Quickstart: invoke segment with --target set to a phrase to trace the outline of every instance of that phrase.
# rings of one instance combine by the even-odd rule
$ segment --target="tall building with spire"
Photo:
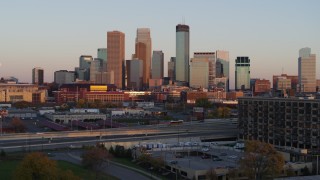
[[[316,56],[315,54],[311,54],[311,48],[306,47],[299,50],[298,67],[298,82],[299,80],[298,88],[299,92],[316,92]]]
[[[111,74],[112,74],[113,80],[109,80],[112,82],[114,81],[114,83],[119,89],[123,89],[125,85],[124,79],[125,69],[124,71],[125,47],[125,34],[119,31],[110,31],[108,32],[107,33],[107,72]]]
[[[152,43],[151,39],[150,30],[149,28],[138,28],[137,30],[136,43],[135,48],[136,46],[135,54],[134,58],[135,58],[139,59],[143,61],[143,85],[146,89],[148,87],[148,83],[151,75],[150,71],[151,69],[151,59]]]
[[[189,40],[189,25],[179,24],[176,26],[176,56],[175,71],[175,75],[176,81],[180,81],[189,82],[189,51],[190,47]]]

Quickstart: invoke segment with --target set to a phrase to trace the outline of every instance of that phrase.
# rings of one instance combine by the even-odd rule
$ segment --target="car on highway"
[[[209,150],[209,148],[202,148],[201,150],[204,152],[208,152]]]

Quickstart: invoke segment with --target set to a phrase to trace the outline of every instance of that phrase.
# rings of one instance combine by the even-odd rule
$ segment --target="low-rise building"
[[[46,99],[46,91],[45,89],[41,89],[37,86],[39,85],[29,84],[10,84],[2,83],[4,84],[0,84],[0,101],[3,102],[10,102],[14,103],[20,101],[25,101],[33,103],[44,103]]]
[[[59,122],[64,124],[68,124],[72,122],[73,121],[78,120],[82,121],[87,120],[106,120],[106,114],[92,113],[73,113],[66,112],[62,113],[53,113],[45,114],[45,118],[46,117],[54,122]]]

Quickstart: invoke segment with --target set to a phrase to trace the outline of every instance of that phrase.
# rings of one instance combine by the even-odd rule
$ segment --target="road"
[[[185,123],[182,125],[172,126],[164,125],[144,126],[140,126],[132,128],[122,128],[93,131],[74,131],[62,132],[40,133],[35,133],[17,134],[2,136],[0,138],[0,149],[3,149],[12,151],[37,150],[59,148],[68,147],[71,145],[76,145],[80,146],[85,145],[93,145],[99,142],[135,141],[141,141],[147,139],[163,139],[175,137],[179,138],[186,137],[199,137],[210,136],[219,138],[228,137],[237,137],[237,125],[233,123],[222,121],[209,121],[202,123]]]
[[[105,168],[104,168],[103,172],[107,173],[120,179],[140,180],[150,180],[150,177],[147,177],[139,173],[134,171],[127,168],[118,166],[113,163],[109,163],[104,165]],[[70,162],[74,164],[81,164],[81,159],[80,157],[82,153],[81,151],[72,151],[70,152],[65,152],[51,153],[55,156],[51,158],[55,160],[61,160]]]

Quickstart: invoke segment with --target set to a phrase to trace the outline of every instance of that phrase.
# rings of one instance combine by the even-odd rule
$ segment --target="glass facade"
[[[97,51],[97,58],[102,59],[106,62],[107,60],[107,48],[99,48]]]
[[[302,92],[316,92],[316,56],[315,54],[311,54],[311,49],[309,48],[303,48],[299,50],[298,69],[299,87],[299,91]]]
[[[133,90],[141,90],[143,89],[142,84],[143,86],[143,61],[138,59],[134,59],[132,60],[128,60],[126,61],[127,77],[127,88]]]
[[[229,89],[229,52],[227,51],[223,51],[219,50],[217,51],[216,52],[216,77],[220,78],[225,77],[227,78],[227,82],[226,87],[228,87],[224,90],[228,91]]]
[[[162,51],[153,51],[152,62],[152,79],[161,79],[163,78],[164,64],[164,55]]]
[[[190,68],[190,87],[195,88],[203,88],[208,89],[209,83],[209,60],[206,58],[193,58],[191,59]]]
[[[235,89],[238,90],[249,90],[250,88],[250,61],[249,57],[237,57],[237,59],[235,61]]]
[[[182,81],[189,82],[189,46],[190,48],[189,41],[189,26],[180,24],[176,26],[176,58],[175,71],[175,75],[176,81]]]

